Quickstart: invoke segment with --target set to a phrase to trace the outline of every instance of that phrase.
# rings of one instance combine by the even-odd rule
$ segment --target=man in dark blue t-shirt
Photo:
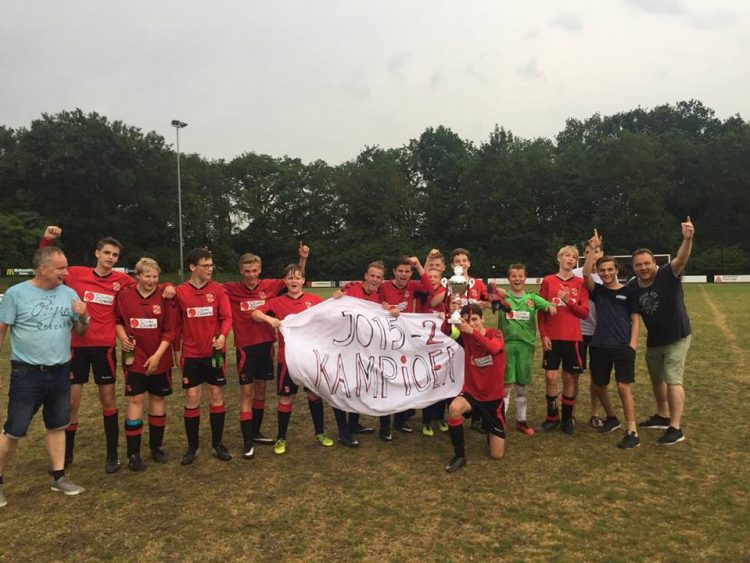
[[[636,424],[634,404],[631,386],[635,377],[635,357],[640,324],[638,316],[638,298],[636,290],[622,285],[618,279],[619,270],[615,259],[610,256],[603,256],[595,260],[596,252],[591,252],[587,257],[583,270],[584,279],[592,301],[596,303],[597,321],[590,347],[590,368],[593,386],[598,398],[607,414],[600,431],[607,434],[622,426],[615,413],[607,389],[613,367],[626,423],[626,432],[618,447],[622,449],[630,449],[640,445]],[[594,235],[586,245],[593,249],[601,248],[601,238],[594,229]],[[593,278],[594,263],[602,283],[597,285]]]
[[[640,423],[639,427],[666,429],[665,433],[657,442],[662,445],[672,445],[684,440],[681,422],[685,399],[683,380],[684,367],[691,338],[691,328],[685,307],[681,277],[691,252],[694,235],[694,227],[689,216],[681,225],[683,240],[673,261],[657,269],[652,251],[645,249],[638,249],[632,253],[633,266],[636,276],[628,285],[638,291],[640,313],[648,330],[646,360],[656,401],[657,413]]]

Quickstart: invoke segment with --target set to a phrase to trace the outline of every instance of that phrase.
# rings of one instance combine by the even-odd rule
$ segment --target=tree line
[[[366,147],[353,159],[338,165],[247,152],[229,161],[207,159],[197,154],[181,155],[184,247],[209,246],[219,267],[234,272],[237,255],[250,251],[263,256],[266,275],[278,275],[285,264],[294,261],[299,240],[313,247],[308,276],[316,279],[358,278],[372,259],[390,260],[403,253],[424,255],[433,246],[448,252],[459,245],[472,251],[472,272],[479,276],[502,276],[510,262],[524,261],[533,275],[553,270],[558,247],[587,240],[594,226],[602,232],[607,253],[626,254],[643,245],[658,253],[674,252],[680,240],[679,223],[689,214],[696,225],[696,242],[688,274],[743,273],[750,271],[750,238],[744,229],[750,218],[750,124],[737,115],[722,120],[700,102],[693,100],[604,116],[596,114],[585,120],[571,119],[554,139],[524,139],[497,125],[485,141],[474,145],[444,126],[432,127],[399,148]],[[25,266],[46,224],[59,224],[64,229],[63,244],[72,264],[92,264],[94,242],[102,236],[113,235],[125,244],[123,263],[131,265],[141,256],[155,257],[168,272],[178,270],[176,153],[161,135],[77,109],[43,116],[18,130],[0,125],[0,267]]]

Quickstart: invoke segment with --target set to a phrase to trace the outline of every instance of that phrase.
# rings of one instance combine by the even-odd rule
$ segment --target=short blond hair
[[[244,264],[250,264],[257,263],[262,265],[262,261],[259,256],[251,253],[245,253],[240,256],[238,263],[240,270]]]
[[[558,258],[562,256],[564,254],[569,253],[573,255],[577,258],[579,257],[579,252],[576,246],[571,245],[567,245],[560,248],[560,249],[557,254]]]
[[[136,263],[135,268],[136,274],[141,274],[147,268],[151,268],[156,270],[160,274],[161,270],[156,260],[147,257],[143,257]]]

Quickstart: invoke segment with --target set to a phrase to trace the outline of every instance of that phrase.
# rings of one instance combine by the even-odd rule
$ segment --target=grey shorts
[[[650,377],[653,384],[664,383],[675,385],[682,385],[684,368],[691,341],[691,335],[688,336],[668,345],[647,348],[645,358]]]

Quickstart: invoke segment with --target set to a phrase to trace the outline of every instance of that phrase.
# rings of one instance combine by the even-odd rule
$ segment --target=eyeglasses
[[[200,267],[200,268],[208,270],[208,269],[212,269],[214,268],[214,264],[197,264],[196,267]]]

